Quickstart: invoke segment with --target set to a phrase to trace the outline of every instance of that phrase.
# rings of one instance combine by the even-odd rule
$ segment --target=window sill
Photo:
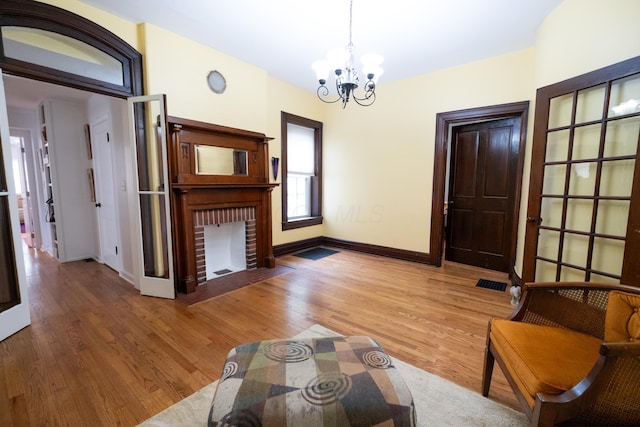
[[[312,217],[293,220],[285,221],[282,222],[282,229],[283,231],[311,226],[318,225],[323,223],[323,219],[322,215],[317,217]]]

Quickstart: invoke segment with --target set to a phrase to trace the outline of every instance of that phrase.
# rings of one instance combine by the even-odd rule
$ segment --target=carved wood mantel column
[[[169,117],[170,146],[169,151],[169,167],[172,192],[172,228],[175,245],[174,260],[178,292],[195,292],[197,282],[196,247],[194,216],[197,212],[224,209],[248,207],[255,209],[257,267],[275,268],[275,259],[273,255],[271,200],[272,189],[277,185],[268,182],[268,138],[263,134],[184,119]]]

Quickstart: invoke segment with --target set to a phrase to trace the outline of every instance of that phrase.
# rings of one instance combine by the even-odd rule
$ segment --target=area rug
[[[317,260],[334,254],[339,252],[339,251],[318,247],[294,254],[294,256],[311,260]]]
[[[524,414],[486,398],[479,394],[450,382],[392,357],[395,366],[402,375],[414,398],[418,426],[527,426],[528,422]],[[217,385],[216,381],[140,424],[141,427],[169,427],[206,426],[209,409]],[[304,338],[340,335],[320,325],[314,325],[293,338]]]

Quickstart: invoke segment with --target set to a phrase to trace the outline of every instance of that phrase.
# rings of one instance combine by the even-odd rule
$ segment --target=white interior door
[[[24,227],[23,237],[29,247],[36,247],[33,216],[32,194],[30,188],[31,184],[29,179],[28,166],[26,154],[25,143],[30,140],[30,135],[28,131],[22,130],[16,130],[10,129],[10,136],[14,153],[14,166],[17,165],[20,177],[20,191],[15,190],[22,197],[21,227]],[[17,144],[19,147],[17,153],[15,153]],[[16,175],[16,171],[14,168],[14,175]]]
[[[92,150],[94,159],[96,194],[96,205],[99,228],[101,261],[118,272],[121,270],[119,232],[114,177],[113,170],[112,143],[110,133],[109,119],[105,118],[95,124],[91,125],[91,136]]]
[[[137,238],[132,238],[132,249],[137,260],[134,270],[141,294],[166,298],[175,298],[175,291],[173,267],[173,254],[171,232],[170,200],[168,176],[166,106],[164,94],[128,98],[128,105],[134,164],[135,173],[133,175],[134,184],[132,205],[136,208],[136,220],[132,221],[132,235]]]
[[[15,186],[13,182],[13,173],[10,138],[4,87],[0,71],[0,166],[0,229],[0,341],[5,339],[30,324],[30,318],[27,287],[19,223],[19,214]]]

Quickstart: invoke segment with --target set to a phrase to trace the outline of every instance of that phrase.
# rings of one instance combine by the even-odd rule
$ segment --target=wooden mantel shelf
[[[271,199],[272,190],[279,184],[269,183],[268,138],[264,134],[185,119],[170,117],[168,121],[170,134],[169,155],[169,171],[171,179],[172,217],[175,241],[174,262],[176,274],[176,287],[179,292],[189,293],[196,291],[197,281],[197,272],[195,226],[194,217],[198,212],[221,209],[250,208],[255,214],[256,255],[257,267],[275,268],[275,259],[273,255]],[[246,154],[241,158],[247,163],[236,165],[235,158],[232,173],[221,175],[198,173],[198,165],[197,153],[203,146],[228,148],[235,153],[241,151]],[[201,164],[207,165],[208,160]],[[220,159],[214,158],[214,163]]]

